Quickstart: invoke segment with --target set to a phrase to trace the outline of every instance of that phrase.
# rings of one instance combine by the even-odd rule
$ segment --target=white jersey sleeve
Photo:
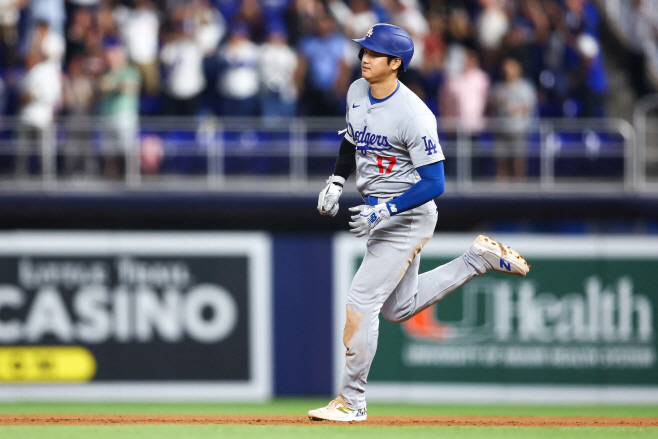
[[[410,119],[403,129],[400,136],[409,153],[412,163],[415,168],[445,160],[438,138],[436,117],[432,114],[422,113]]]

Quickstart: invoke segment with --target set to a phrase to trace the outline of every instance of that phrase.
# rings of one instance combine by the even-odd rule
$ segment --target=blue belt
[[[391,198],[384,199],[380,199],[376,197],[372,196],[363,196],[364,201],[366,205],[376,206],[382,202],[386,202],[384,200],[388,201]]]

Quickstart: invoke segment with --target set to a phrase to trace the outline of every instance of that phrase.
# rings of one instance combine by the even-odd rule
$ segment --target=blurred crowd
[[[415,54],[407,72],[400,78],[440,116],[454,116],[473,131],[479,128],[485,115],[526,118],[536,115],[551,117],[596,117],[604,114],[604,99],[608,85],[599,42],[600,13],[591,0],[67,0],[0,0],[0,114],[18,114],[26,124],[43,128],[56,114],[77,115],[97,114],[116,117],[129,126],[138,115],[196,115],[206,113],[237,116],[343,115],[345,94],[350,82],[360,76],[358,46],[349,39],[362,37],[374,23],[389,22],[406,29],[414,38]]]
[[[388,21],[406,29],[415,41],[415,56],[401,80],[420,96],[436,114],[470,132],[475,138],[486,131],[485,117],[505,118],[496,137],[497,176],[526,176],[525,150],[528,130],[535,117],[595,117],[604,115],[604,99],[608,86],[599,41],[600,13],[590,0],[329,0],[43,0],[0,0],[0,114],[19,115],[20,123],[15,170],[18,176],[31,173],[29,157],[36,144],[46,152],[55,116],[66,115],[73,121],[92,115],[103,115],[108,126],[102,140],[112,154],[102,162],[104,175],[120,175],[118,158],[136,147],[140,115],[301,116],[328,116],[344,114],[346,89],[360,74],[357,45],[349,39],[363,37],[373,24]],[[66,148],[85,150],[91,138],[82,130],[72,130]],[[64,164],[66,174],[81,166],[73,157]],[[85,167],[94,168],[91,158]]]

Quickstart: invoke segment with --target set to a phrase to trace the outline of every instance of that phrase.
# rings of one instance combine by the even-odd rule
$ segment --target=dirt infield
[[[296,426],[311,425],[413,426],[503,426],[538,427],[658,427],[658,418],[624,417],[569,417],[501,416],[369,416],[367,421],[354,423],[314,422],[302,415],[186,415],[88,414],[19,414],[13,415],[1,414],[0,419],[0,426],[17,425],[136,425],[159,424],[231,424],[254,425],[292,425]]]

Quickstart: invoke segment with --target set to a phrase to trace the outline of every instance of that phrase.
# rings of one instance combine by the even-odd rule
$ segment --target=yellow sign
[[[86,348],[79,346],[13,346],[11,347],[0,347],[0,383],[15,382],[85,382],[91,380],[96,372],[96,361],[92,353]]]

